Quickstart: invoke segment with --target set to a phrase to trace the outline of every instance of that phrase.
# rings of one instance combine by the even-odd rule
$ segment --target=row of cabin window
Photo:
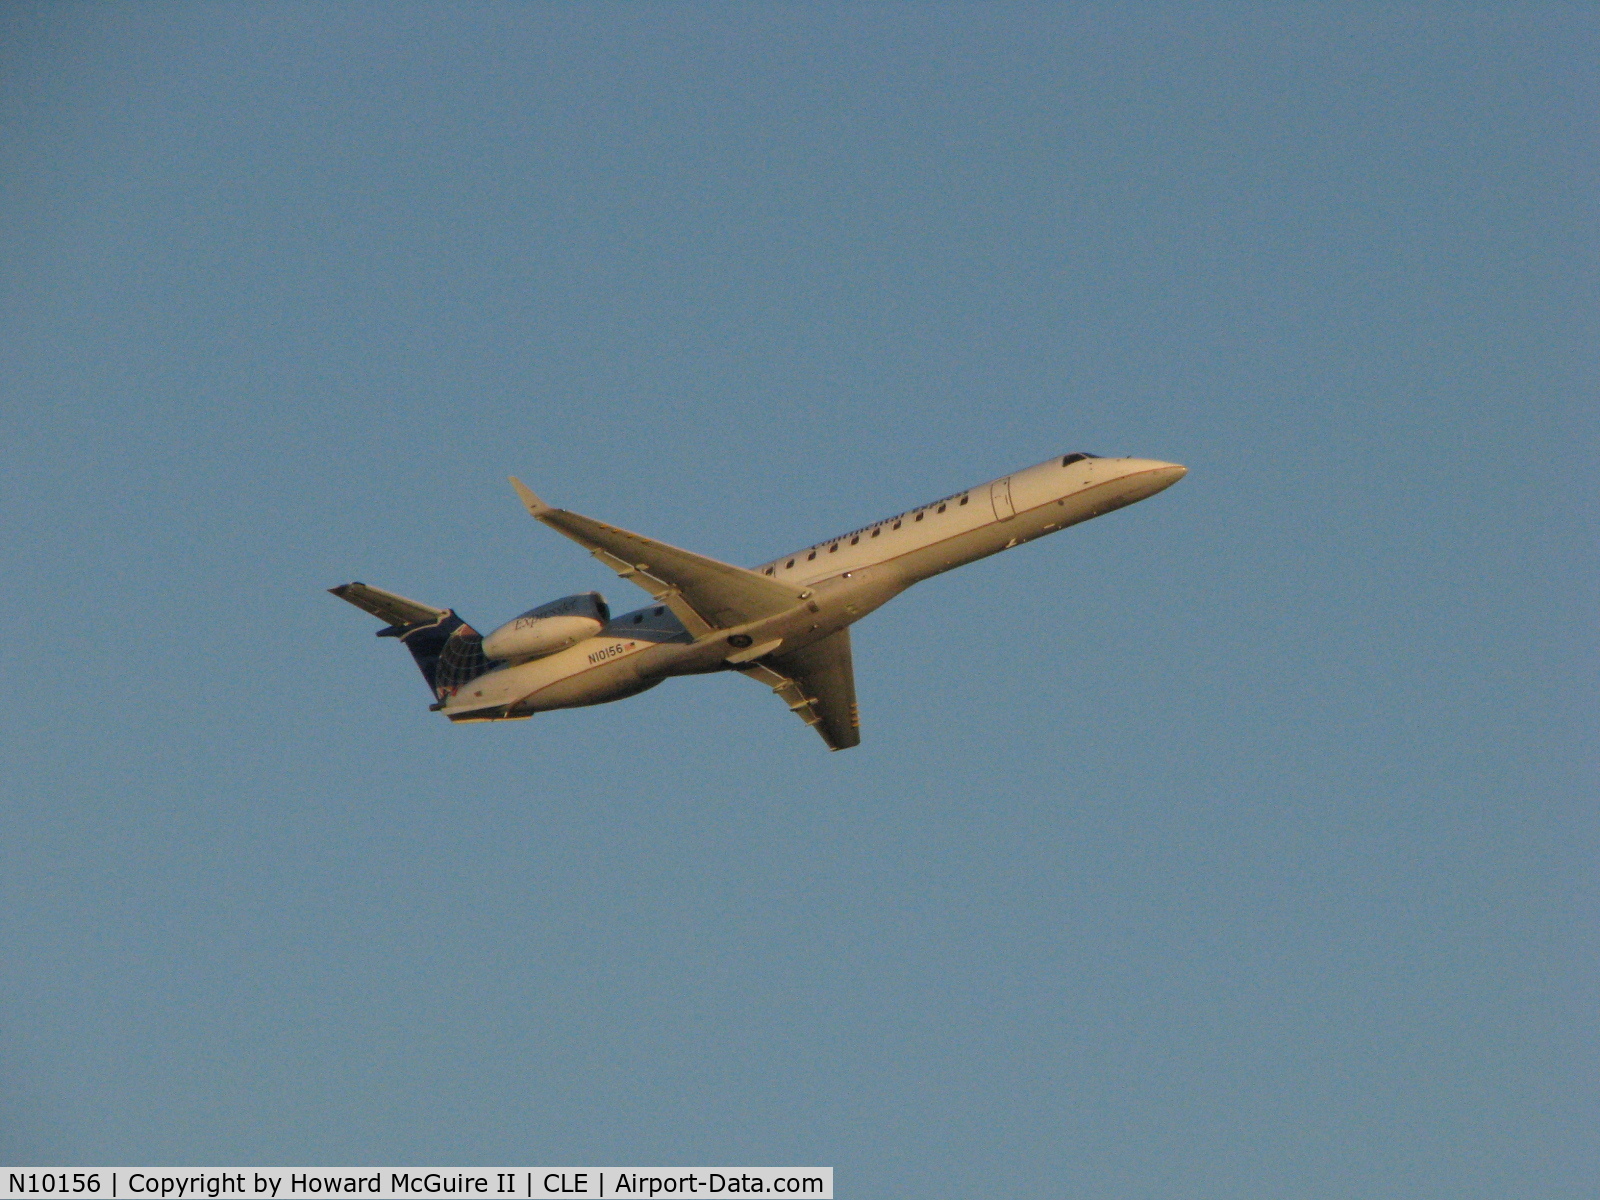
[[[883,527],[879,526],[873,528],[870,533],[870,537],[879,537]],[[926,514],[926,510],[915,512],[914,521],[922,521]],[[858,533],[850,537],[850,545],[858,544],[862,534]],[[969,495],[961,495],[957,506],[966,505],[969,501]],[[939,504],[935,512],[944,513],[948,506],[948,501]],[[785,563],[784,569],[793,569],[797,560],[792,558]],[[896,530],[902,528],[903,518],[894,521],[891,529]],[[828,549],[830,553],[837,552],[841,542],[833,542]],[[818,549],[813,549],[807,556],[807,561],[816,560]],[[773,576],[776,567],[767,567],[763,573]]]

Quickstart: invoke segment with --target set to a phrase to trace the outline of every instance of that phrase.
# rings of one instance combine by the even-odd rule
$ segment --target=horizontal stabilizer
[[[404,626],[435,623],[447,615],[449,610],[429,606],[360,582],[353,582],[328,589],[333,594],[392,626]]]

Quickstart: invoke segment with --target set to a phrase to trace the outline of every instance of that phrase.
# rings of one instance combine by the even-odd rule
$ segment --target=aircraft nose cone
[[[1170,487],[1187,474],[1187,468],[1181,465],[1153,460],[1135,460],[1127,463],[1128,469],[1125,478],[1136,490],[1138,500],[1146,498]]]

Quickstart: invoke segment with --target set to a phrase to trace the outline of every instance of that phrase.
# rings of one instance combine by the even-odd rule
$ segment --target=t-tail
[[[426,681],[439,709],[456,690],[485,672],[493,665],[483,652],[481,635],[451,610],[426,605],[360,582],[353,582],[328,589],[333,594],[387,623],[375,636],[398,638],[408,648]]]

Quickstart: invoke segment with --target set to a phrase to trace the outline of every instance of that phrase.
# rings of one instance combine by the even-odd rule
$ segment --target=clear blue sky
[[[1600,20],[1592,7],[668,5],[11,5],[0,11],[0,595],[9,614],[0,806],[0,1156],[7,1164],[834,1164],[843,1197],[1586,1198],[1598,1192],[1596,673]],[[745,564],[1066,450],[1183,461],[1190,478],[1149,502],[925,584],[855,629],[865,745],[833,756],[764,690],[736,677],[673,681],[633,701],[503,726],[448,727],[403,652],[323,588],[360,578],[493,625],[540,601],[596,586],[622,604],[643,596],[525,516],[504,482],[515,471],[553,502]]]

